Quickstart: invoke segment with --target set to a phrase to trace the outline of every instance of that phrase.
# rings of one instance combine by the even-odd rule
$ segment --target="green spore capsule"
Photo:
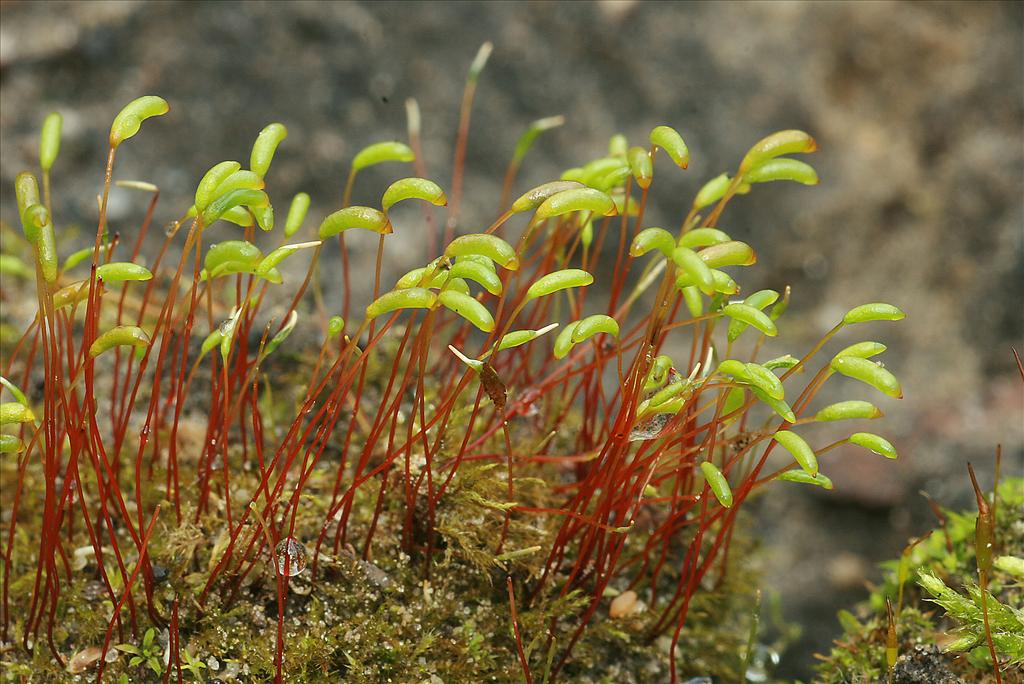
[[[267,206],[269,202],[268,196],[261,190],[245,188],[239,188],[218,197],[201,213],[201,225],[208,227],[221,218],[225,212],[235,207],[244,206],[254,209]]]
[[[817,148],[815,140],[805,132],[797,130],[784,130],[769,135],[757,142],[746,154],[740,165],[740,173],[745,173],[770,159],[789,154],[814,152]]]
[[[688,311],[693,318],[701,317],[704,313],[703,300],[700,291],[696,286],[686,286],[681,288],[682,295]]]
[[[883,417],[883,411],[867,401],[855,400],[850,400],[832,404],[822,408],[814,416],[814,421],[825,422],[855,419],[873,419]]]
[[[109,143],[112,148],[117,148],[121,143],[137,134],[140,129],[142,121],[155,116],[163,115],[169,111],[169,105],[165,100],[157,96],[144,96],[134,100],[124,107],[115,118],[112,124],[109,136]]]
[[[264,358],[274,352],[290,335],[296,326],[298,318],[298,313],[293,310],[289,315],[288,319],[284,326],[275,334],[267,344],[263,352]]]
[[[635,236],[631,244],[629,252],[630,256],[635,257],[643,256],[656,248],[665,257],[671,259],[676,248],[676,241],[672,234],[660,227],[650,227],[642,230]]]
[[[210,168],[204,175],[200,181],[195,192],[194,203],[197,212],[202,212],[217,196],[216,191],[227,178],[241,169],[241,164],[236,161],[223,161]]]
[[[727,234],[719,229],[707,227],[702,227],[690,231],[684,234],[679,241],[679,246],[694,249],[725,243],[731,241],[731,237]]]
[[[626,155],[629,164],[630,170],[638,186],[643,189],[649,188],[653,179],[653,165],[648,151],[641,147],[636,146],[629,149]]]
[[[812,475],[801,469],[793,469],[781,473],[775,477],[776,480],[810,484],[822,487],[827,490],[833,489],[833,484],[830,478],[829,478],[819,471],[816,475]]]
[[[491,314],[482,304],[472,297],[461,292],[446,289],[437,296],[438,301],[444,306],[472,324],[483,332],[490,332],[494,329],[495,323]]]
[[[765,162],[745,173],[742,179],[749,183],[761,183],[785,180],[797,182],[806,185],[816,185],[820,182],[816,171],[809,165],[798,160],[783,158],[777,158]]]
[[[212,331],[204,340],[201,346],[200,357],[201,358],[215,348],[218,348],[223,338],[223,334],[219,328]]]
[[[405,144],[397,141],[387,141],[369,145],[356,154],[352,163],[352,172],[357,173],[365,168],[386,162],[409,162],[414,161],[415,155],[412,149]]]
[[[747,376],[752,384],[774,400],[782,400],[785,398],[783,386],[780,379],[771,371],[756,363],[744,363]]]
[[[249,228],[254,226],[256,222],[252,212],[242,206],[237,206],[229,209],[220,216],[220,220],[229,222],[244,228]]]
[[[15,398],[17,402],[27,407],[28,405],[28,401],[26,395],[15,385],[6,378],[1,376],[0,377],[0,387],[7,390]]]
[[[366,310],[366,319],[371,320],[381,315],[402,309],[431,308],[437,303],[437,295],[427,289],[418,287],[413,287],[405,289],[394,290],[383,295],[368,306]]]
[[[889,441],[882,437],[872,433],[863,432],[859,432],[851,435],[849,439],[851,443],[862,447],[890,459],[896,459],[898,455],[894,447]]]
[[[16,176],[15,183],[16,201],[19,215],[23,213],[29,206],[41,204],[37,181],[34,175],[27,171],[23,171]]]
[[[767,307],[773,304],[779,298],[779,293],[773,290],[760,290],[745,298],[742,303],[762,311]],[[748,324],[734,317],[730,322],[728,329],[728,341],[735,341],[747,328]]]
[[[696,252],[686,247],[676,247],[672,253],[672,260],[689,278],[688,280],[698,287],[705,294],[712,295],[715,291],[715,284],[711,270]]]
[[[293,197],[286,219],[284,235],[286,239],[292,237],[301,227],[307,215],[310,204],[310,196],[304,192],[299,192]]]
[[[238,322],[242,313],[242,308],[236,306],[231,314],[219,327],[220,337],[218,346],[223,362],[227,364],[232,348]]]
[[[268,232],[272,230],[274,225],[274,213],[272,205],[268,204],[266,206],[253,209],[257,224],[263,231]]]
[[[35,417],[32,411],[25,405],[19,402],[7,402],[0,404],[0,426],[34,422]]]
[[[212,278],[231,273],[252,272],[263,257],[261,250],[255,245],[247,241],[241,240],[230,240],[211,245],[204,260],[204,269],[208,277]]]
[[[22,211],[20,216],[24,235],[29,242],[34,245],[39,241],[42,228],[48,224],[50,220],[49,213],[43,205],[39,204],[31,204]]]
[[[44,173],[48,173],[54,164],[58,156],[61,142],[62,124],[62,116],[56,112],[52,112],[45,118],[41,131],[39,149],[39,155],[40,165]]]
[[[588,211],[597,215],[608,216],[613,216],[616,212],[614,200],[607,194],[594,188],[585,187],[567,190],[553,195],[544,201],[537,209],[535,215],[537,219],[545,219],[577,211]]]
[[[7,453],[15,454],[20,453],[24,450],[24,444],[19,438],[13,435],[2,434],[0,437],[0,454]]]
[[[522,195],[513,202],[510,211],[516,213],[533,210],[538,207],[551,196],[568,190],[584,188],[583,184],[575,180],[559,180],[542,184],[533,188]]]
[[[247,170],[236,170],[223,179],[213,192],[214,199],[238,189],[247,189],[262,190],[265,185],[263,178],[254,172]]]
[[[575,345],[572,339],[574,332],[581,321],[575,321],[565,326],[556,337],[554,344],[553,354],[554,358],[560,360],[566,357]]]
[[[61,271],[65,273],[86,260],[90,258],[94,250],[94,247],[85,247],[69,255],[62,266]]]
[[[150,343],[149,335],[141,328],[137,326],[127,325],[123,326],[117,326],[101,334],[92,344],[89,350],[90,356],[94,358],[113,348],[120,346],[131,346],[137,348],[147,347]]]
[[[738,283],[727,274],[717,269],[711,269],[711,273],[713,281],[713,292],[729,296],[736,293],[740,290]],[[688,273],[683,271],[676,279],[676,286],[682,290],[692,286],[697,289],[694,285],[694,278]]]
[[[255,274],[265,278],[277,266],[285,259],[301,250],[319,247],[323,243],[320,241],[311,241],[309,242],[297,243],[289,245],[284,245],[274,250],[261,259],[255,267]]]
[[[866,359],[846,356],[833,359],[830,365],[832,369],[848,377],[858,380],[875,388],[885,394],[894,398],[902,398],[902,390],[898,379],[891,373],[879,364]]]
[[[818,473],[818,463],[813,449],[797,434],[791,431],[781,430],[774,434],[774,440],[783,446],[794,458],[804,471],[813,476]]]
[[[250,169],[261,177],[265,176],[270,166],[277,148],[282,141],[288,136],[287,128],[282,123],[271,123],[258,134],[251,151],[250,160]]]
[[[97,267],[97,277],[102,279],[104,282],[147,281],[153,278],[153,274],[147,269],[137,264],[129,262],[111,262]]]
[[[496,347],[496,351],[499,351],[520,346],[529,342],[553,330],[558,327],[558,323],[552,323],[538,330],[525,330],[513,331],[504,335]]]
[[[526,299],[531,300],[566,289],[587,286],[594,282],[594,278],[589,272],[579,269],[565,269],[544,275],[533,283],[527,291]]]
[[[410,199],[417,199],[425,201],[437,206],[443,206],[447,204],[447,198],[445,193],[439,185],[427,179],[411,177],[398,180],[391,184],[384,192],[381,201],[383,210],[386,214],[394,204]]]
[[[679,133],[673,128],[663,125],[655,127],[650,133],[649,138],[652,145],[663,149],[677,166],[684,169],[688,167],[689,159],[689,151],[685,143]]]
[[[478,262],[472,261],[458,260],[449,271],[451,277],[471,280],[483,286],[486,291],[493,295],[500,295],[503,290],[502,282],[493,269]]]
[[[487,234],[471,234],[458,237],[448,244],[444,253],[448,258],[459,258],[471,255],[479,255],[487,257],[500,266],[508,270],[517,270],[519,266],[519,260],[514,249],[507,242],[496,236]]]
[[[345,326],[345,320],[340,316],[335,315],[329,319],[327,329],[327,339],[329,340],[339,335],[343,330]]]
[[[411,270],[398,279],[394,289],[406,289],[414,287],[422,287],[439,289],[444,286],[448,278],[448,274],[445,270],[437,268],[433,265],[425,267],[418,267]],[[428,275],[431,277],[428,283],[423,281]]]
[[[796,416],[787,402],[773,398],[768,395],[758,387],[751,386],[751,390],[758,400],[767,405],[779,416],[787,422],[792,423],[796,423]]]
[[[669,372],[673,365],[671,357],[667,355],[658,355],[652,362],[642,389],[646,392],[654,390],[662,386],[668,378]]]
[[[619,324],[611,317],[604,314],[595,314],[580,320],[575,327],[572,336],[572,341],[574,345],[589,339],[597,334],[607,334],[617,338],[619,335]]]
[[[869,303],[854,308],[845,314],[843,320],[844,324],[849,325],[866,322],[883,320],[888,321],[897,321],[905,318],[905,313],[898,308],[890,304],[884,303]]]
[[[351,206],[332,213],[324,219],[319,228],[319,236],[322,241],[350,229],[362,229],[381,234],[389,234],[394,232],[390,222],[385,214],[373,208],[364,206]]]
[[[718,176],[708,181],[698,192],[695,198],[693,205],[694,210],[702,209],[720,200],[725,194],[730,186],[731,180],[727,173],[723,173]]]
[[[616,133],[609,138],[608,155],[612,157],[626,157],[629,146],[627,137],[620,133]]]
[[[775,324],[769,316],[753,306],[741,303],[734,303],[726,306],[722,309],[722,313],[727,316],[753,327],[766,336],[773,337],[778,334],[777,328]]]
[[[746,243],[738,241],[730,241],[709,246],[698,252],[701,258],[710,268],[718,268],[726,266],[750,266],[757,262],[756,255],[753,249]]]
[[[85,300],[89,295],[88,281],[78,281],[58,290],[53,296],[54,308],[58,309],[77,304]]]
[[[727,479],[721,471],[711,462],[706,461],[700,464],[700,468],[710,489],[720,504],[726,508],[730,508],[733,503],[733,495]]]
[[[773,306],[769,314],[772,321],[776,321],[785,313],[788,308],[791,294],[791,288],[788,284],[784,289],[781,299]]]
[[[867,359],[885,352],[887,348],[884,344],[873,341],[864,341],[850,345],[839,352],[832,358],[835,359],[846,357],[853,357]]]
[[[526,131],[521,136],[517,142],[512,159],[513,165],[519,165],[540,134],[546,131],[562,126],[565,122],[565,116],[558,115],[558,116],[545,117],[532,122]]]

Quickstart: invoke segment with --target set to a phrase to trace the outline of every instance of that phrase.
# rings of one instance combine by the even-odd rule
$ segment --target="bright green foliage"
[[[547,274],[533,283],[527,291],[526,296],[527,300],[543,297],[565,289],[588,286],[594,282],[593,276],[589,273],[580,269],[565,269],[557,272]]]
[[[773,438],[787,450],[791,453],[799,465],[809,474],[813,476],[818,473],[818,463],[814,452],[804,439],[792,431],[781,430],[775,433]]]

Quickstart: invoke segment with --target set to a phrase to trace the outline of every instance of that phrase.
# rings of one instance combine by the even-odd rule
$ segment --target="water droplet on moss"
[[[287,537],[278,544],[275,550],[275,561],[277,570],[279,574],[290,576],[294,576],[300,574],[305,569],[307,562],[307,556],[305,547],[293,537]]]

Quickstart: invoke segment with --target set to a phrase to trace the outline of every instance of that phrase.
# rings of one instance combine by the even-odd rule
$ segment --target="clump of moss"
[[[841,611],[838,618],[845,632],[817,669],[821,682],[834,683],[878,682],[887,678],[886,649],[887,620],[885,610],[886,597],[896,603],[902,595],[902,609],[895,612],[899,657],[893,672],[893,682],[995,681],[991,659],[985,639],[984,623],[974,547],[976,511],[941,510],[944,523],[919,542],[909,546],[901,558],[884,563],[884,581],[873,590],[868,600],[851,611]],[[1004,671],[1004,681],[1021,682],[1024,671],[1024,583],[1024,478],[1009,478],[1000,484],[996,497],[996,561],[990,582],[987,606],[993,640]]]

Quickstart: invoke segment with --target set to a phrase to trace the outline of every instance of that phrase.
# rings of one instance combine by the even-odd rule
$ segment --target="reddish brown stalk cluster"
[[[4,375],[27,387],[40,367],[45,378],[39,427],[26,423],[4,548],[2,637],[7,641],[12,625],[11,575],[13,542],[25,497],[41,497],[42,525],[34,584],[20,636],[26,647],[45,638],[55,659],[62,659],[52,636],[62,587],[71,577],[69,550],[88,542],[114,612],[106,638],[138,633],[142,606],[151,624],[170,627],[173,668],[181,679],[179,601],[166,616],[154,600],[154,573],[146,551],[153,534],[220,515],[226,540],[196,599],[200,611],[212,600],[233,602],[250,573],[274,572],[278,600],[275,666],[280,681],[286,646],[283,626],[290,578],[306,560],[279,553],[306,531],[296,526],[304,494],[316,470],[330,469],[333,485],[316,536],[299,540],[311,546],[311,573],[316,581],[324,558],[354,547],[369,559],[384,509],[401,511],[401,545],[429,577],[440,547],[437,513],[466,464],[495,461],[508,482],[504,529],[494,551],[502,553],[512,520],[557,520],[542,571],[519,590],[519,611],[580,589],[592,598],[568,632],[553,618],[544,652],[558,646],[551,677],[562,671],[613,580],[650,593],[650,635],[673,634],[672,663],[692,598],[713,568],[723,574],[740,505],[778,473],[763,473],[783,418],[747,428],[750,394],[737,406],[726,406],[726,397],[739,383],[709,368],[721,313],[688,314],[673,268],[633,265],[629,247],[641,230],[652,184],[627,178],[619,188],[620,211],[603,216],[580,210],[532,221],[519,240],[516,270],[501,270],[501,292],[474,297],[494,313],[493,330],[484,337],[455,312],[439,307],[390,314],[325,340],[290,424],[278,432],[266,430],[262,396],[275,380],[260,370],[273,331],[282,331],[287,315],[273,323],[265,301],[271,282],[249,272],[218,281],[202,277],[205,232],[227,229],[202,225],[204,212],[174,224],[151,267],[154,279],[110,288],[97,275],[100,266],[115,261],[118,240],[106,238],[105,208],[115,161],[111,146],[90,277],[81,284],[87,295],[67,305],[55,299],[58,287],[38,276],[39,315],[3,365]],[[490,352],[506,332],[580,319],[588,313],[607,314],[622,323],[621,335],[589,339],[558,359],[540,342]],[[669,373],[681,379],[704,370],[672,415],[642,415],[653,365],[671,339],[674,350],[688,332],[688,352]],[[604,275],[614,262],[601,302],[583,286],[539,298],[527,292],[541,277],[569,267]],[[152,331],[137,355],[118,347],[110,363],[89,352],[102,329],[124,324],[146,326]],[[200,402],[205,420],[197,454],[188,454],[195,481],[181,481],[188,401]],[[552,485],[553,497],[542,506],[516,501],[517,479],[541,476]],[[202,355],[193,343],[198,329],[214,330],[234,310],[229,342]],[[726,204],[743,187],[734,180],[703,223],[696,208],[683,219],[681,234],[697,227],[712,229]],[[463,107],[453,186],[460,193],[475,74]],[[530,675],[511,577],[507,586],[518,657],[528,682]],[[711,462],[733,486],[728,503],[706,483],[697,466]],[[451,203],[449,221],[430,221],[429,244],[448,244],[454,235],[457,201]],[[823,368],[791,406],[798,421],[828,373]],[[153,194],[130,255],[137,260],[154,214],[159,193]],[[515,243],[514,211],[508,210],[487,231]],[[288,312],[303,309],[305,286],[316,282],[320,246]],[[26,471],[38,461],[46,491],[24,492]],[[371,518],[356,520],[355,496],[364,491],[374,499]],[[258,485],[241,493],[232,483],[239,470],[258,472]],[[447,351],[448,344],[484,361],[475,370]],[[642,152],[665,173],[678,171],[652,148]],[[180,261],[169,267],[164,258],[184,231]],[[381,233],[374,279],[379,289],[385,241]],[[562,425],[574,425],[574,434],[546,439]],[[161,500],[167,502],[159,526],[154,527]],[[224,302],[222,282],[234,283]],[[343,205],[357,176],[352,170]],[[511,187],[517,165],[505,175]],[[251,224],[244,239],[257,240]],[[418,124],[411,140],[418,151]]]

